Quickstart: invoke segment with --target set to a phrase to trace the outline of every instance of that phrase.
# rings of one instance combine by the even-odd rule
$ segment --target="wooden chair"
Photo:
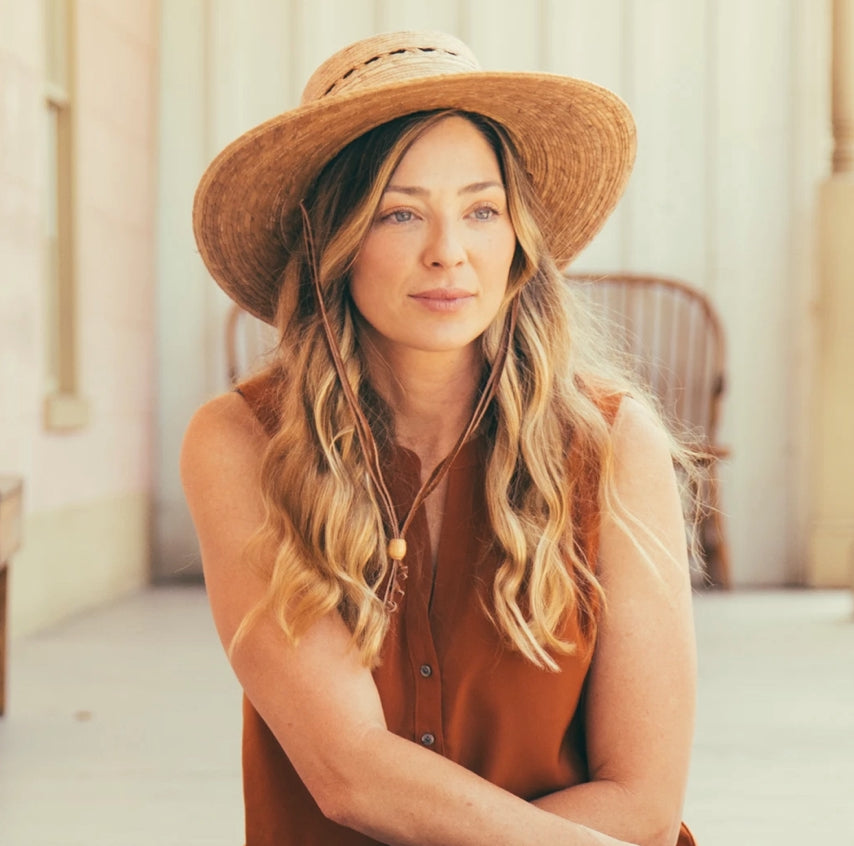
[[[568,274],[567,278],[601,310],[607,327],[617,335],[615,342],[621,344],[638,376],[658,398],[664,413],[697,450],[708,456],[707,476],[699,492],[705,515],[700,526],[700,542],[706,579],[713,586],[730,587],[730,557],[723,516],[720,510],[720,496],[717,463],[728,455],[728,450],[718,443],[717,437],[721,403],[726,387],[724,334],[720,319],[708,298],[700,291],[681,281],[654,276],[627,274]]]
[[[242,309],[234,303],[227,313],[225,337],[227,373],[230,384],[234,384],[264,364],[264,359],[275,349],[277,341],[275,329]]]

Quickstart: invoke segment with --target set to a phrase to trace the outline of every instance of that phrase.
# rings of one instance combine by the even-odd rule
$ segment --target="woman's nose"
[[[424,259],[426,264],[436,267],[452,267],[463,263],[466,258],[466,251],[456,222],[447,220],[435,220],[430,228],[429,239],[425,247]]]

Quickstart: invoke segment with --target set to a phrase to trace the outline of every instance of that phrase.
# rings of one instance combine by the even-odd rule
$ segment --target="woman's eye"
[[[483,221],[487,221],[498,215],[498,210],[490,206],[483,206],[475,209],[472,213],[476,220]]]
[[[382,215],[381,218],[384,221],[388,221],[394,223],[406,223],[410,222],[414,219],[414,215],[411,210],[403,209],[398,209]]]

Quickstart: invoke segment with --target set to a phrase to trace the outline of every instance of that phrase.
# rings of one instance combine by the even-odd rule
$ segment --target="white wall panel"
[[[790,488],[793,483],[788,452],[790,435],[789,315],[791,206],[791,70],[792,36],[789,4],[775,0],[758,0],[750,4],[734,0],[719,0],[715,32],[717,65],[715,149],[711,164],[715,171],[715,273],[711,286],[725,320],[729,342],[730,387],[723,433],[733,446],[733,458],[725,472],[725,508],[731,515],[733,550],[740,580],[751,583],[786,578],[792,566],[789,551],[793,546]]]
[[[542,0],[529,0],[525,3],[514,0],[467,0],[462,6],[465,16],[461,26],[461,34],[474,51],[484,68],[490,70],[543,70],[543,47],[544,5]]]
[[[377,23],[378,31],[393,31],[409,29],[430,29],[439,30],[460,36],[461,32],[461,11],[462,3],[458,0],[432,0],[428,2],[421,0],[377,0]]]
[[[678,0],[636,0],[629,5],[629,61],[625,70],[625,95],[638,123],[638,156],[632,180],[624,200],[630,219],[625,232],[623,263],[633,269],[680,277],[702,287],[705,274],[706,67],[705,2],[699,0],[689,3]]]
[[[624,75],[624,0],[598,0],[594,7],[588,0],[546,0],[545,6],[547,21],[545,32],[548,65],[544,70],[579,77],[607,87],[624,97],[623,87]]]
[[[215,325],[207,305],[213,285],[196,253],[191,224],[192,201],[197,181],[210,155],[206,85],[207,32],[204,0],[187,0],[181,3],[164,3],[161,11],[160,98],[157,234],[157,407],[154,577],[169,577],[189,560],[196,559],[196,543],[178,474],[178,461],[183,432],[194,410],[212,393],[208,367],[208,339]]]
[[[288,5],[277,0],[254,0],[250,4],[239,0],[210,0],[206,5],[210,40],[207,47],[208,84],[212,109],[209,141],[212,153],[216,152],[248,128],[290,107],[292,74],[287,52],[283,49],[288,40],[290,21]]]

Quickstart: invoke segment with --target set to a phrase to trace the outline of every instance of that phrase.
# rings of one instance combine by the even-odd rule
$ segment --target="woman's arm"
[[[674,846],[677,840],[689,762],[695,703],[695,655],[690,582],[683,517],[669,449],[660,425],[634,400],[623,400],[614,428],[616,490],[623,510],[641,522],[661,542],[661,548],[632,525],[635,543],[613,519],[605,519],[601,531],[600,574],[607,605],[601,623],[589,681],[586,718],[587,740],[591,782],[538,799],[536,805],[618,837],[630,837],[644,846]],[[647,553],[647,561],[636,544]]]
[[[295,647],[289,644],[275,622],[265,616],[249,631],[232,656],[232,665],[250,701],[268,724],[321,809],[329,818],[389,844],[548,844],[576,846],[619,846],[622,842],[538,808],[489,783],[464,768],[387,730],[379,697],[371,673],[361,663],[343,621],[335,613],[316,622]],[[210,402],[196,414],[188,429],[182,453],[182,477],[200,543],[207,587],[216,627],[226,647],[244,616],[264,594],[264,582],[244,565],[242,553],[247,542],[264,518],[258,478],[266,437],[243,400],[235,393]]]

